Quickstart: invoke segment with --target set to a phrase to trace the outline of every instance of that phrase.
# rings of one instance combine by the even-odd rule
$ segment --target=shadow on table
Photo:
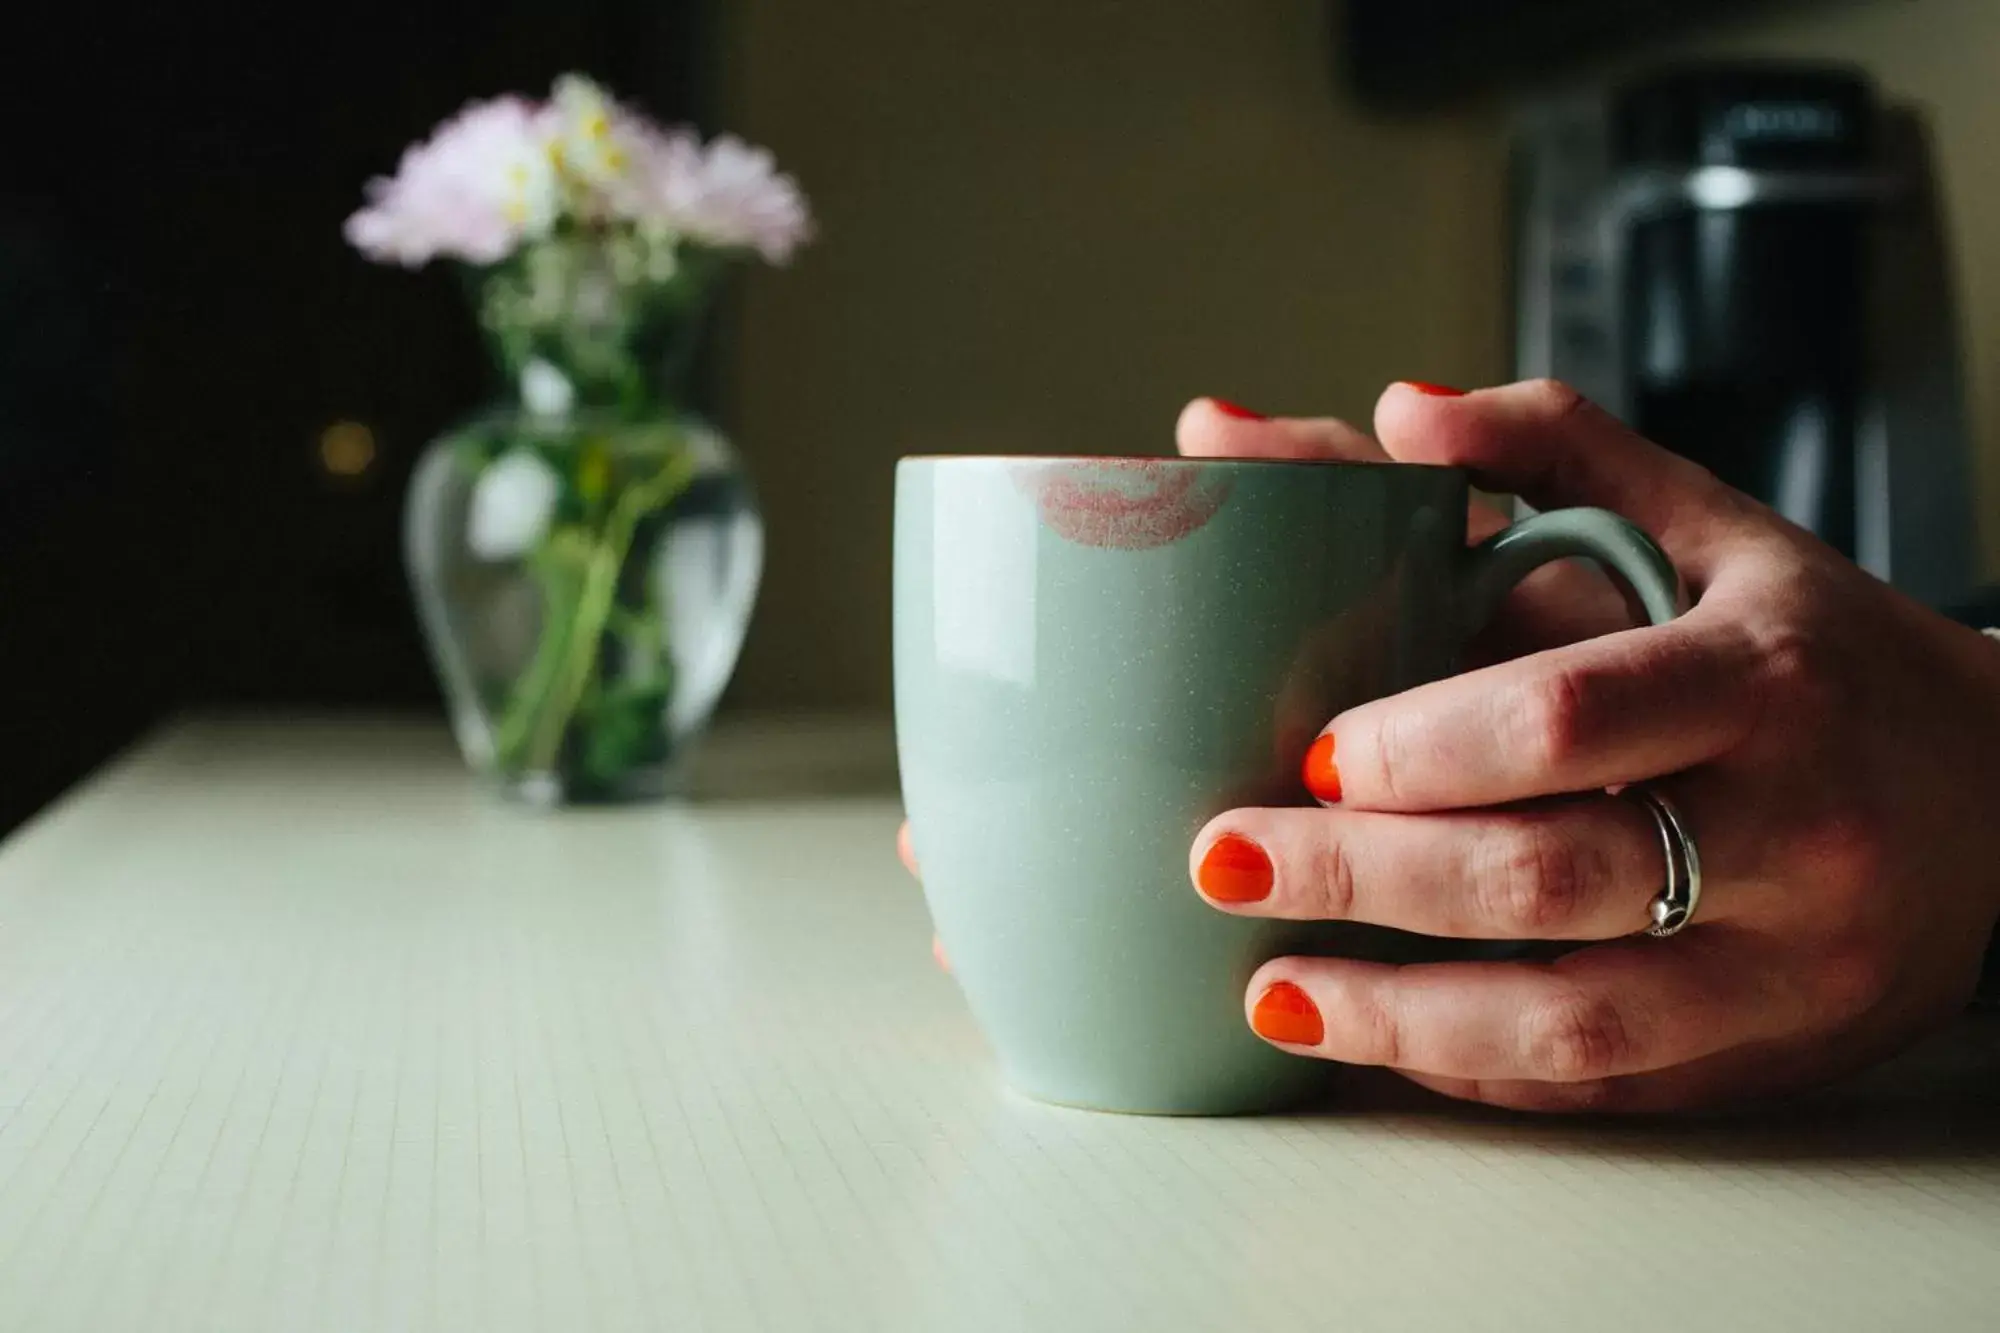
[[[1673,1117],[1535,1116],[1452,1102],[1394,1077],[1370,1071],[1353,1081],[1337,1105],[1330,1105],[1312,1117],[1391,1116],[1402,1132],[1459,1142],[1528,1144],[1563,1151],[1685,1162],[1802,1164],[1883,1161],[1959,1162],[2000,1169],[2000,1013],[1974,1016],[1898,1058],[1836,1086],[1785,1103],[1732,1112]]]

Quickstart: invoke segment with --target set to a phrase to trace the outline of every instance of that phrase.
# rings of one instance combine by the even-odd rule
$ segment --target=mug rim
[[[1112,463],[1163,464],[1174,466],[1238,466],[1268,468],[1333,469],[1366,469],[1387,468],[1396,470],[1468,475],[1467,470],[1453,465],[1426,463],[1407,463],[1389,460],[1206,457],[1191,457],[1174,455],[991,454],[915,454],[898,456],[897,463],[939,463],[964,462],[1029,464],[1082,463]]]

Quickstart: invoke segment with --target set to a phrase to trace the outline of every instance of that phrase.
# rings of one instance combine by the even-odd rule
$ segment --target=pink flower
[[[666,135],[654,145],[645,166],[644,206],[640,220],[665,227],[698,244],[724,248],[754,247],[769,263],[785,264],[799,245],[811,238],[812,224],[804,196],[791,176],[777,172],[771,152],[724,133],[703,147],[691,133]]]
[[[377,178],[368,185],[369,204],[348,219],[344,233],[351,244],[374,260],[416,267],[441,256],[486,265],[508,257],[524,239],[548,234],[560,204],[545,119],[536,105],[512,96],[473,103],[405,153],[393,178]]]
[[[664,129],[584,77],[566,74],[544,104],[510,96],[472,104],[405,153],[394,177],[369,182],[367,205],[348,219],[344,234],[370,259],[416,267],[441,256],[487,266],[510,258],[523,244],[548,236],[560,221],[572,221],[597,237],[634,232],[657,251],[669,273],[680,243],[729,250],[753,249],[772,263],[784,263],[812,232],[806,202],[794,179],[777,171],[771,153],[724,134],[706,145],[689,129]]]

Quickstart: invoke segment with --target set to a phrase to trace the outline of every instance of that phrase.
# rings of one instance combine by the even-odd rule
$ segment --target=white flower
[[[648,208],[644,219],[663,225],[697,243],[722,248],[753,247],[769,262],[782,264],[811,236],[812,224],[805,199],[792,177],[778,172],[771,152],[724,133],[704,147],[690,134],[668,135],[652,147],[644,165]]]
[[[557,80],[544,114],[552,161],[567,190],[569,208],[580,218],[593,221],[614,219],[636,223],[643,232],[664,233],[667,244],[653,247],[668,256],[668,270],[660,279],[671,276],[672,233],[663,216],[656,183],[663,165],[688,149],[698,149],[698,140],[686,129],[666,130],[638,111],[615,100],[602,86],[573,73]]]
[[[575,392],[570,379],[558,368],[543,358],[534,358],[524,365],[520,374],[519,391],[522,403],[530,414],[544,419],[559,420],[567,418],[574,404]]]
[[[599,84],[573,73],[558,79],[543,114],[551,161],[569,191],[571,208],[581,217],[634,217],[639,163],[649,156],[664,132],[644,116],[614,100]]]
[[[553,469],[532,450],[516,449],[490,464],[476,481],[470,507],[467,537],[469,549],[481,559],[496,561],[518,557],[531,549],[547,531],[561,483]]]
[[[616,133],[627,113],[603,88],[585,77],[572,74],[557,79],[546,112],[551,157],[559,170],[581,182],[600,184],[624,174],[631,164]]]
[[[347,219],[346,239],[370,258],[416,267],[441,256],[487,265],[508,257],[523,240],[545,236],[553,226],[560,203],[544,117],[526,100],[504,97],[468,105],[459,115],[441,125],[431,138],[406,150],[394,178],[372,180],[368,188],[369,205]]]

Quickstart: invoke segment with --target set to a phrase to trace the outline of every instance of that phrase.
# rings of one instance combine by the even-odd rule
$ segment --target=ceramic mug
[[[1558,557],[1589,557],[1613,572],[1656,623],[1677,614],[1681,594],[1673,565],[1646,535],[1609,511],[1576,509],[1534,515],[1471,550],[1465,546],[1469,480],[1457,469],[1405,465],[1213,460],[960,457],[903,459],[896,473],[894,556],[895,704],[903,791],[926,899],[964,996],[1013,1087],[1038,1099],[1096,1109],[1207,1115],[1277,1108],[1314,1094],[1330,1066],[1272,1049],[1246,1028],[1242,992],[1257,965],[1283,953],[1444,958],[1457,946],[1343,923],[1296,923],[1225,915],[1206,906],[1188,883],[1189,844],[1209,818],[1232,806],[1309,804],[1299,774],[1303,752],[1328,720],[1349,706],[1454,672],[1461,646],[1523,575]]]

